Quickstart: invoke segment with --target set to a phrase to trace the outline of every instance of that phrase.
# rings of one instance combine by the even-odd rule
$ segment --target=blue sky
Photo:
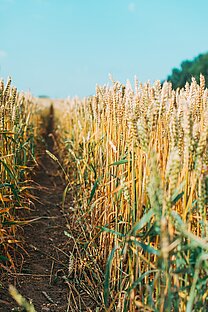
[[[87,96],[94,93],[96,84],[105,84],[109,82],[108,74],[111,73],[113,77],[125,83],[126,79],[133,80],[135,74],[141,82],[148,80],[165,79],[174,67],[178,67],[183,60],[192,59],[199,54],[208,51],[207,35],[208,31],[208,0],[82,0],[0,0],[0,77],[6,78],[10,74],[19,90],[30,91],[35,95],[49,95],[50,97]]]

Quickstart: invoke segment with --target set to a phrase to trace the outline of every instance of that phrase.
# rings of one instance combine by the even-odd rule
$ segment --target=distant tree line
[[[191,82],[191,78],[194,77],[196,78],[197,82],[199,82],[200,73],[205,77],[206,85],[207,88],[208,86],[208,53],[204,53],[206,54],[200,54],[192,60],[186,60],[181,63],[181,68],[173,68],[171,75],[167,76],[167,81],[169,81],[172,83],[173,89],[180,87],[180,88],[184,87],[186,82]]]
[[[45,95],[40,95],[37,97],[44,99],[49,98],[49,96]]]

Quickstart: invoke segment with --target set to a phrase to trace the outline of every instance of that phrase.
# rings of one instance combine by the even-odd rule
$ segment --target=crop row
[[[208,91],[205,87],[204,77],[200,76],[200,85],[194,79],[182,89],[173,90],[171,84],[166,82],[162,85],[158,80],[153,85],[149,83],[139,84],[136,79],[134,89],[128,81],[125,86],[119,82],[112,81],[112,86],[97,86],[95,95],[82,100],[76,99],[66,100],[64,105],[56,107],[56,116],[59,121],[58,131],[62,149],[64,166],[68,171],[67,178],[68,184],[64,196],[72,189],[76,197],[73,208],[74,221],[80,234],[75,238],[78,253],[83,257],[79,261],[75,251],[74,257],[79,278],[85,279],[89,285],[88,292],[95,297],[95,292],[108,310],[129,311],[194,311],[203,310],[207,304],[208,248],[208,115]]]

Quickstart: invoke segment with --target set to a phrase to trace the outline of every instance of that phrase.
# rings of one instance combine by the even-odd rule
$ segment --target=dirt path
[[[15,284],[19,292],[28,299],[32,301],[37,311],[54,311],[61,312],[72,311],[68,305],[68,288],[65,279],[68,273],[69,253],[71,246],[67,243],[67,239],[64,233],[66,226],[66,221],[64,215],[61,210],[61,204],[64,187],[64,182],[60,176],[59,169],[56,163],[46,153],[43,148],[39,166],[34,175],[34,181],[42,187],[35,191],[35,196],[38,196],[40,203],[36,202],[35,207],[31,207],[31,212],[26,216],[30,219],[41,218],[30,225],[24,227],[24,236],[25,242],[24,247],[28,254],[23,253],[24,258],[20,268],[18,266],[18,274],[6,276],[10,283]],[[21,311],[19,310],[11,310],[17,306],[10,297],[5,287],[0,293],[0,311],[4,312],[11,311]],[[53,117],[49,118],[46,136],[46,147],[54,154],[53,145],[53,141],[51,135],[53,128]]]

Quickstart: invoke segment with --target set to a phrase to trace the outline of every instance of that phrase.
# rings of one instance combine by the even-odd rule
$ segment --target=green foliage
[[[178,68],[173,68],[171,75],[167,76],[167,81],[170,81],[172,84],[174,89],[179,88],[177,87],[181,88],[185,86],[186,82],[191,82],[191,77],[195,77],[197,82],[199,82],[200,74],[201,74],[205,77],[206,85],[207,88],[208,84],[208,52],[204,54],[200,54],[192,60],[186,60],[181,63],[181,68],[177,69]]]

